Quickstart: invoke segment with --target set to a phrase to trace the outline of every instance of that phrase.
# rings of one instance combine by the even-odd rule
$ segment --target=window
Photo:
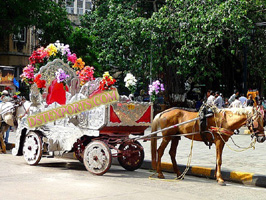
[[[26,28],[22,28],[22,30],[21,28],[18,34],[14,34],[13,37],[13,41],[18,42],[18,41],[21,42],[26,42],[26,32],[27,34]]]
[[[83,15],[83,8],[78,8],[78,13],[79,15]]]
[[[68,13],[70,14],[74,14],[74,7],[66,7]]]

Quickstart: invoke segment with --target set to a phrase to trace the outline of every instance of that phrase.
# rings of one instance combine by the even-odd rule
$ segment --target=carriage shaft
[[[200,119],[200,117],[199,117],[186,121],[173,125],[163,129],[152,132],[149,134],[142,136],[137,137],[135,138],[131,138],[135,140],[142,139],[143,139],[157,133],[165,131],[170,129],[175,128],[182,125],[195,121]],[[204,116],[207,117],[205,118],[210,117],[214,115],[211,113]]]

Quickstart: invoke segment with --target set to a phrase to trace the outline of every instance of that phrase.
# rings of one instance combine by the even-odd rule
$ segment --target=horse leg
[[[220,139],[219,139],[215,141],[216,149],[216,168],[215,173],[216,179],[218,183],[219,184],[221,185],[225,185],[224,181],[221,174],[222,157],[222,153],[224,146],[224,142]]]
[[[160,146],[158,150],[157,168],[158,178],[162,178],[163,180],[164,176],[161,169],[161,157],[163,156],[164,152],[165,149],[171,139],[170,137],[164,137]]]
[[[172,140],[171,147],[169,152],[173,166],[173,169],[176,174],[177,174],[177,176],[178,178],[181,174],[178,168],[176,160],[176,152],[179,141],[179,137],[173,137]]]

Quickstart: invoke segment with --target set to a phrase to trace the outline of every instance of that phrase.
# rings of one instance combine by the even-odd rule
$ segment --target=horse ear
[[[254,128],[258,128],[258,122],[257,121],[253,121],[253,124]]]

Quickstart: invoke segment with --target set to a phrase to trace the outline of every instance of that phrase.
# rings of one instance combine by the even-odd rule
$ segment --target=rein
[[[218,133],[223,142],[225,143],[227,147],[233,151],[238,152],[242,152],[251,148],[255,149],[255,147],[256,139],[253,139],[253,140],[248,147],[244,148],[237,146],[231,137],[234,133],[234,132],[228,129],[222,128],[222,124],[225,119],[225,113],[223,113],[223,117],[219,128],[217,125],[217,118],[215,117],[215,113],[214,115],[216,127],[211,127],[211,128],[214,132]],[[241,149],[242,150],[237,149],[233,149],[224,139],[222,136],[223,134],[230,137],[232,140],[234,145]],[[253,116],[251,116],[248,114],[246,114],[247,118],[246,120],[246,124],[252,124],[253,127]],[[251,134],[255,136],[256,133],[260,131],[258,130],[254,132]],[[255,115],[256,118],[258,113],[258,112],[256,112]]]

